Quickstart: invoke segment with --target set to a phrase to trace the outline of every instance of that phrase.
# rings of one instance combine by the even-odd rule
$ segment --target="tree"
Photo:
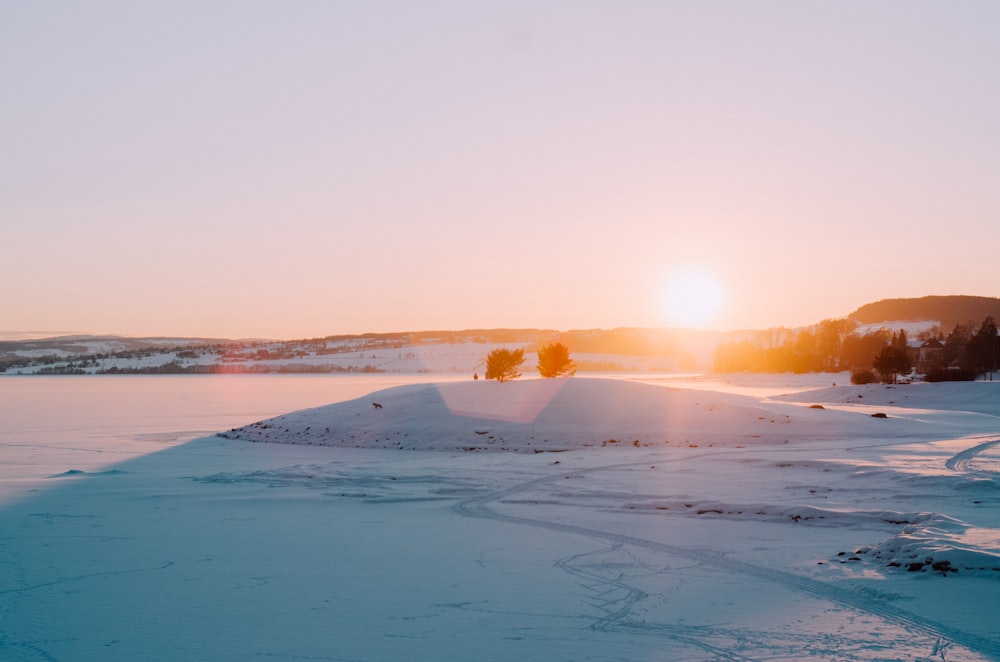
[[[512,350],[507,348],[497,348],[487,354],[485,379],[495,379],[499,382],[515,379],[521,376],[519,369],[525,359],[523,349]]]
[[[843,368],[842,355],[845,338],[854,333],[858,323],[849,319],[827,319],[820,322],[816,328],[816,344],[819,355],[821,371],[834,372]]]
[[[891,341],[891,333],[885,329],[880,329],[863,335],[852,333],[845,337],[842,346],[840,367],[846,369],[871,369],[873,358]]]
[[[576,371],[576,363],[570,358],[568,348],[563,344],[559,342],[543,346],[538,352],[538,361],[537,368],[542,377],[549,378],[574,375]]]
[[[965,349],[965,366],[979,374],[989,373],[992,382],[992,374],[997,366],[997,358],[1000,353],[1000,340],[996,324],[992,317],[987,317],[982,324],[976,334],[969,339]]]
[[[893,337],[890,344],[882,348],[873,361],[873,367],[880,375],[883,382],[896,384],[898,374],[908,374],[912,369],[912,363],[907,343],[907,338],[904,330],[900,330],[898,334]]]
[[[944,367],[950,367],[962,362],[966,351],[966,347],[972,336],[971,323],[969,324],[956,324],[954,328],[948,336],[944,343],[943,360]]]

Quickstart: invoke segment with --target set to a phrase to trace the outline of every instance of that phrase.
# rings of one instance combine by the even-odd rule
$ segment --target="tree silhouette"
[[[968,341],[965,351],[965,362],[967,366],[978,374],[989,373],[992,382],[992,373],[997,369],[997,360],[1000,348],[1000,339],[996,323],[992,317],[987,317],[978,330]]]
[[[485,376],[486,380],[495,379],[499,382],[515,379],[521,376],[519,369],[525,359],[523,349],[512,350],[508,348],[499,348],[493,350],[487,355]]]
[[[971,324],[956,324],[954,328],[945,341],[942,359],[942,366],[946,368],[958,365],[962,368],[971,370],[971,366],[967,365],[966,354],[967,346],[972,336],[972,331]]]
[[[909,353],[905,331],[901,329],[892,339],[890,344],[882,348],[873,361],[873,368],[880,374],[883,382],[896,384],[898,374],[908,374],[912,368],[912,362]]]
[[[552,343],[544,346],[538,350],[538,361],[537,368],[542,377],[551,378],[574,375],[576,371],[576,363],[570,358],[568,349],[563,343]]]

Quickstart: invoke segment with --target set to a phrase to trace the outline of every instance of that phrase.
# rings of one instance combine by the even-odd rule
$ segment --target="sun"
[[[726,291],[722,281],[708,271],[695,267],[687,267],[674,273],[668,282],[664,294],[666,312],[672,323],[680,326],[697,328],[705,326],[722,311],[726,298]]]

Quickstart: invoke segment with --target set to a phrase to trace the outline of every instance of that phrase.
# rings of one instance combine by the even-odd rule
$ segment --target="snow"
[[[433,660],[979,660],[1000,659],[1000,525],[998,484],[1000,383],[839,386],[829,376],[702,379],[648,383],[618,379],[519,380],[503,384],[467,380],[403,385],[250,421],[241,410],[221,436],[177,437],[123,460],[79,462],[83,455],[35,456],[52,431],[4,432],[5,456],[39,478],[27,485],[22,477],[0,481],[12,497],[0,506],[0,658],[19,660],[220,659]],[[79,438],[78,445],[111,449],[108,440]],[[200,429],[181,419],[180,429]]]
[[[856,328],[856,332],[860,335],[865,335],[882,329],[886,329],[894,332],[905,331],[907,336],[914,336],[920,333],[929,331],[940,326],[940,322],[935,320],[916,321],[906,320],[899,320],[895,321],[887,321],[871,324],[864,324],[860,325]]]

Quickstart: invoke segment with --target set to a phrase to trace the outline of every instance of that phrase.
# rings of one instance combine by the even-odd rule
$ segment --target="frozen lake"
[[[638,401],[633,429],[662,394],[688,426],[671,427],[669,444],[612,444],[554,454],[381,450],[235,441],[208,435],[302,408],[350,400],[387,387],[433,381],[417,376],[32,377],[0,379],[0,660],[511,660],[1000,660],[1000,580],[992,566],[1000,556],[1000,496],[994,464],[1000,404],[991,385],[947,385],[940,388],[831,387],[831,376],[722,379],[648,377],[661,386],[695,386],[697,391],[627,389]],[[402,391],[377,414],[366,401],[345,404],[328,424],[364,427],[365,418],[413,411],[415,437],[439,443],[441,413],[421,420],[420,392]],[[594,407],[568,397],[547,406],[566,438],[583,437],[594,420]],[[513,424],[468,419],[477,439],[518,429]],[[611,397],[621,390],[608,381],[583,388]],[[501,386],[504,397],[538,386],[516,382]],[[931,556],[953,562],[958,572],[922,564]],[[888,565],[897,559],[921,565],[919,573]]]
[[[5,461],[0,464],[0,503],[50,475],[68,468],[92,471],[233,427],[290,411],[356,398],[380,389],[432,380],[419,376],[360,375],[346,376],[314,375],[233,375],[206,376],[68,376],[0,377],[0,449],[5,449]]]

